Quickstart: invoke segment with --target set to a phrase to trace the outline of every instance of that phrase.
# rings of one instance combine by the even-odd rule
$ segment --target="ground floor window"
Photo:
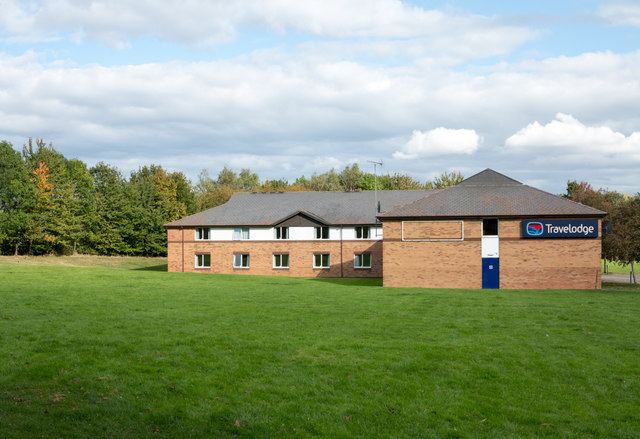
[[[276,268],[289,268],[289,254],[274,254],[273,257],[273,267]]]
[[[195,257],[195,264],[196,268],[210,268],[211,264],[210,262],[211,260],[211,255],[209,254],[196,254]]]
[[[250,266],[249,262],[250,260],[250,255],[248,254],[234,254],[234,268],[249,268]]]
[[[354,267],[357,268],[371,268],[371,254],[367,253],[363,253],[359,254],[355,254],[354,257]]]
[[[330,266],[330,255],[328,254],[314,254],[314,268],[329,268]]]

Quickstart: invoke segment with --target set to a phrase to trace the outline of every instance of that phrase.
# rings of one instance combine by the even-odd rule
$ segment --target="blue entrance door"
[[[499,289],[499,258],[482,258],[482,289]]]

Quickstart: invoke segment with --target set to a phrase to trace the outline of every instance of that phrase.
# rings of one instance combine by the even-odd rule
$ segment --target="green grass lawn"
[[[5,265],[48,266],[90,267],[101,268],[127,269],[136,270],[167,271],[167,259],[161,257],[149,258],[151,257],[103,256],[84,255],[72,256],[64,256],[47,255],[43,256],[0,256],[0,266]]]
[[[387,437],[503,438],[532,437],[631,438],[640,436],[640,289],[606,283],[613,290],[591,291],[439,290],[382,288],[380,280],[340,280],[169,273],[156,271],[164,262],[152,261],[132,269],[33,265],[0,260],[0,438],[62,438]]]
[[[631,271],[631,264],[625,264],[613,261],[607,261],[608,269],[609,273],[626,274],[628,275]],[[603,259],[601,263],[603,274],[605,271],[605,264]],[[636,271],[640,268],[640,264],[636,261],[635,266]]]

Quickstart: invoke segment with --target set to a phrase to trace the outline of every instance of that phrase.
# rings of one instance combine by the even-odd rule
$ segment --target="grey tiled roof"
[[[596,217],[605,216],[606,212],[601,211],[540,190],[523,184],[490,169],[485,170],[453,186],[433,193],[418,200],[392,210],[380,215],[381,219],[389,218],[436,217],[524,217],[539,216]]]
[[[345,225],[372,224],[376,223],[375,198],[374,191],[344,192],[289,192],[267,193],[235,193],[226,204],[168,223],[164,227],[197,226],[266,226],[275,224],[287,217],[298,212],[311,215],[329,225]],[[378,191],[377,195],[381,205],[381,213],[404,204],[412,202],[433,192],[428,190],[408,190],[404,191]]]

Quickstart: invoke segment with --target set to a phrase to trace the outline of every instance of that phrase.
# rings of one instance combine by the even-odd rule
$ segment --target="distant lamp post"
[[[379,221],[377,216],[380,212],[380,204],[378,200],[377,193],[377,167],[378,165],[382,166],[384,162],[380,161],[366,160],[369,162],[374,164],[374,215],[376,227],[376,237],[378,234],[378,229],[377,225]]]

